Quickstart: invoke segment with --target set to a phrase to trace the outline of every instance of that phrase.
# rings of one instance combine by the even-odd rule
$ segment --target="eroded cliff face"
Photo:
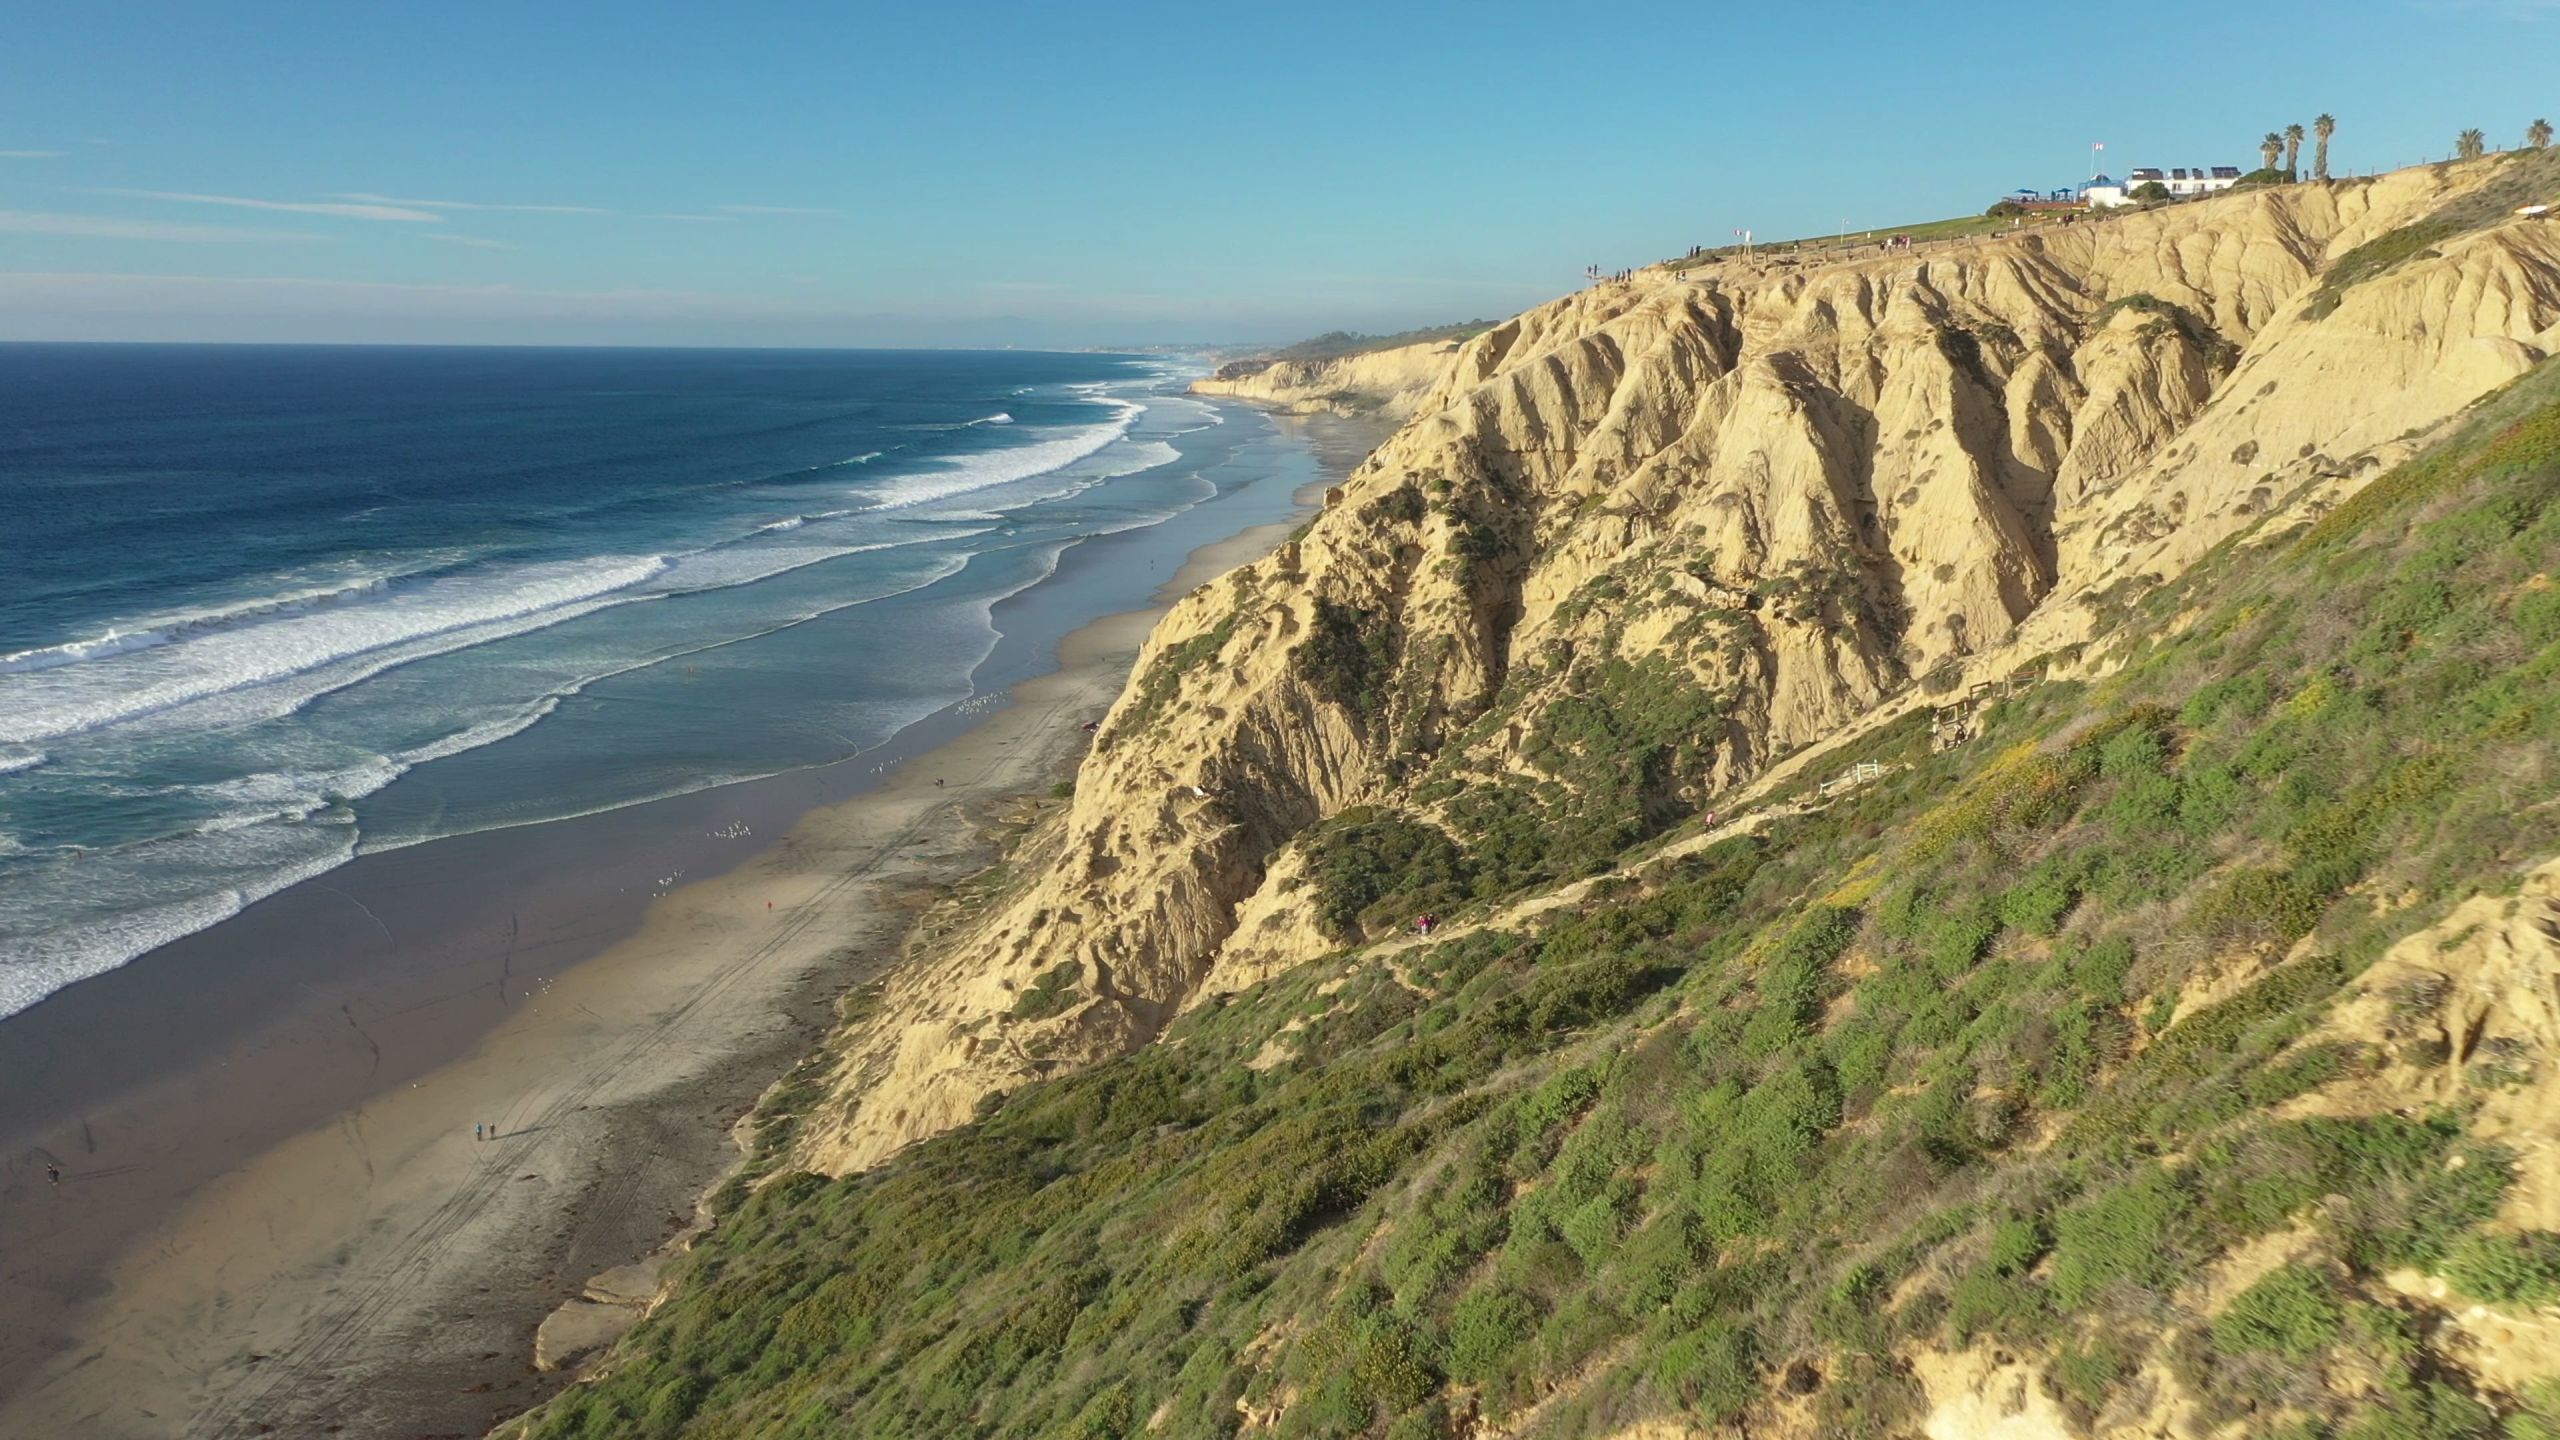
[[[1605,823],[1593,794],[1625,816],[1611,843],[1712,806],[1778,758],[1877,711],[2089,636],[2129,586],[2157,583],[2272,512],[2332,505],[2465,405],[2560,347],[2560,226],[2510,219],[2451,234],[2377,269],[2338,262],[2468,197],[2499,174],[2495,161],[2263,192],[1916,254],[1652,271],[1547,304],[1435,357],[1409,423],[1372,456],[1299,540],[1183,600],[1157,629],[1078,777],[1074,804],[1012,892],[899,973],[876,1011],[838,1038],[833,1096],[804,1125],[801,1164],[842,1173],[969,1118],[985,1095],[1141,1044],[1184,1007],[1344,944],[1342,919],[1316,915],[1301,837],[1350,806],[1379,803],[1468,839],[1515,834],[1522,815],[1573,845]],[[1336,377],[1252,377],[1228,391],[1293,404]],[[1582,763],[1587,737],[1609,727],[1615,752],[1648,755],[1637,773],[1599,773]]]
[[[1321,361],[1277,361],[1251,373],[1226,378],[1210,377],[1196,381],[1191,388],[1197,393],[1221,395],[1250,401],[1288,414],[1381,414],[1400,419],[1413,415],[1441,380],[1463,342],[1447,340],[1391,348]]]

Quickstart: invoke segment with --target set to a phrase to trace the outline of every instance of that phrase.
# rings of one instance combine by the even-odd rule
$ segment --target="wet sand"
[[[1039,794],[1070,770],[1160,610],[1097,620],[1059,644],[1057,670],[1013,687],[1002,709],[928,722],[861,761],[544,826],[462,837],[363,859],[0,1025],[0,1093],[35,1120],[7,1133],[0,1182],[0,1435],[475,1434],[557,1387],[529,1369],[532,1328],[595,1273],[639,1259],[690,1219],[697,1195],[735,1158],[728,1127],[823,1030],[833,998],[890,963],[914,901],[990,858],[986,818],[1004,798]],[[1195,550],[1161,596],[1177,594],[1275,546],[1290,527],[1274,524]],[[1333,481],[1378,438],[1374,425],[1293,426]],[[48,1157],[66,1172],[58,1190],[41,1173]]]

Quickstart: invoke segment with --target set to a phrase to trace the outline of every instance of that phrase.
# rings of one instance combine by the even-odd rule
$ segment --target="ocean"
[[[371,852],[596,812],[806,767],[855,763],[919,721],[983,706],[1036,665],[1022,643],[1000,652],[995,605],[1050,582],[1068,548],[1103,535],[1168,524],[1216,501],[1218,535],[1284,516],[1316,468],[1257,415],[1182,395],[1192,369],[1157,358],[1087,354],[0,345],[0,1016]],[[1055,598],[1056,624],[1143,604],[1163,575],[1103,566]]]

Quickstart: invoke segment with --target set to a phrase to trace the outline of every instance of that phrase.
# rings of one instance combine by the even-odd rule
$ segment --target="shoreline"
[[[601,945],[596,904],[511,931],[496,985],[462,967],[396,1014],[308,1013],[295,1026],[334,1025],[334,1048],[368,1064],[352,1102],[261,1147],[252,1133],[193,1137],[220,1165],[165,1218],[132,1232],[85,1276],[61,1256],[16,1329],[53,1324],[0,1401],[0,1431],[108,1436],[285,1432],[396,1433],[485,1427],[552,1393],[565,1378],[529,1374],[532,1326],[596,1275],[646,1256],[690,1220],[695,1202],[737,1159],[728,1127],[825,1033],[836,996],[892,965],[913,908],[936,886],[972,873],[990,854],[989,813],[1069,773],[1086,740],[1075,720],[1099,717],[1120,692],[1138,646],[1172,597],[1276,546],[1357,447],[1286,426],[1317,458],[1317,482],[1295,488],[1296,516],[1193,547],[1146,608],[1093,618],[1054,645],[1055,668],[1002,689],[1003,704],[911,726],[892,774],[839,776],[861,793],[817,800],[753,854],[649,901],[631,932]],[[544,828],[548,835],[416,848],[504,854],[634,825],[700,822],[708,812],[782,807],[771,779]],[[153,1111],[205,1063],[204,1047],[178,1043],[162,1077],[111,1100],[126,1111]],[[1,1193],[12,1207],[49,1199],[14,1158]],[[71,1188],[92,1194],[117,1171],[73,1165]],[[18,1226],[22,1256],[46,1246],[42,1226]],[[350,880],[348,900],[389,934],[364,893]],[[226,1139],[242,1140],[246,1162],[221,1153]],[[501,1133],[495,1144],[471,1138],[478,1123]]]

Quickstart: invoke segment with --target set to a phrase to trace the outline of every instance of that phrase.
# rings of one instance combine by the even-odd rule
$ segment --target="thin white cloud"
[[[290,202],[198,193],[132,189],[99,189],[92,193],[134,198],[377,221],[441,223],[443,216],[419,209],[378,204],[354,204],[330,202]]]
[[[366,281],[287,276],[252,277],[98,272],[0,272],[0,334],[11,313],[74,308],[97,314],[181,315],[189,313],[251,313],[353,320],[391,316],[472,319],[520,318],[587,320],[774,319],[801,313],[801,308],[772,297],[637,288],[572,291],[528,289],[512,285]]]
[[[499,250],[513,250],[519,247],[507,243],[487,238],[443,232],[426,232],[422,238],[476,248]]]
[[[57,158],[67,153],[59,150],[11,149],[0,151],[0,159],[30,159]]]
[[[616,213],[604,208],[581,205],[524,203],[476,202],[396,197],[364,192],[349,192],[340,194],[339,199],[374,205],[400,207],[436,211],[495,211],[533,213],[588,215],[607,215]]]
[[[645,212],[638,214],[635,218],[686,222],[735,223],[735,216],[718,214],[675,212]]]
[[[169,224],[126,220],[111,217],[45,212],[0,211],[0,232],[96,239],[117,239],[203,243],[237,243],[281,240],[304,241],[325,238],[307,233],[212,225]]]
[[[766,216],[831,216],[837,212],[827,209],[801,207],[743,204],[728,204],[715,207],[720,211],[728,214]]]

